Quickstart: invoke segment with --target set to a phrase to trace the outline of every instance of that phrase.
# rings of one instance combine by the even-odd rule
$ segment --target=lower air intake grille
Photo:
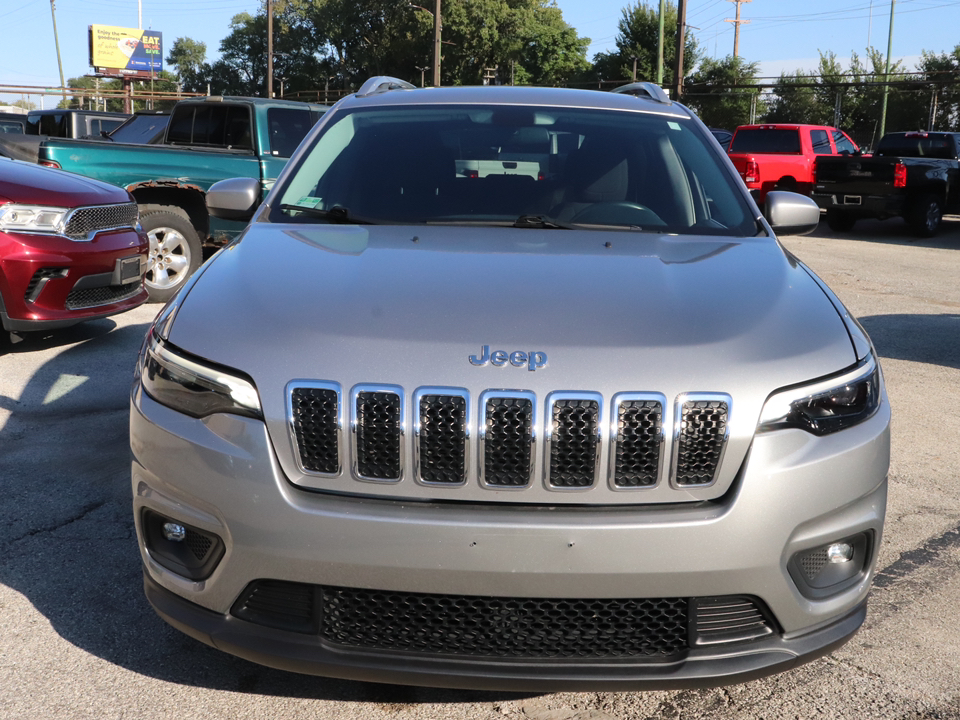
[[[400,429],[400,397],[394,392],[360,392],[357,396],[356,406],[357,428],[357,466],[359,474],[364,478],[390,481],[399,480],[401,476],[400,453],[401,434]]]
[[[509,598],[422,594],[325,587],[322,591],[321,635],[328,641],[345,646],[469,656],[529,658],[590,658],[613,657],[670,658],[688,649],[687,599],[559,599]]]
[[[774,633],[773,623],[757,601],[747,597],[724,596],[712,598],[699,598],[694,601],[696,645],[703,645],[750,640]]]
[[[420,477],[423,482],[452,484],[463,483],[466,479],[466,462],[465,453],[466,431],[466,401],[464,397],[445,395],[426,395],[421,397],[419,405],[420,421],[419,449]]]
[[[522,487],[530,483],[533,422],[533,404],[528,398],[492,397],[487,400],[485,406],[484,483],[495,486]]]
[[[728,403],[721,400],[698,400],[684,401],[681,411],[681,423],[678,444],[676,475],[676,484],[685,486],[708,485],[714,481],[726,440]]]
[[[293,425],[301,465],[304,471],[329,474],[337,474],[340,469],[338,441],[339,433],[339,417],[338,396],[335,390],[326,388],[296,387],[291,392],[291,404]]]
[[[617,432],[614,484],[618,487],[628,488],[635,487],[649,487],[656,484],[659,476],[662,430],[662,418],[663,408],[661,402],[650,400],[629,400],[621,403],[618,408],[616,434]]]
[[[317,633],[316,610],[317,606],[316,597],[318,588],[312,585],[274,580],[259,580],[249,585],[234,605],[231,611],[233,615],[244,620],[269,627],[303,633]]]
[[[142,284],[138,281],[126,284],[76,290],[70,291],[65,304],[66,308],[71,310],[99,306],[117,302],[130,298],[140,292]]]

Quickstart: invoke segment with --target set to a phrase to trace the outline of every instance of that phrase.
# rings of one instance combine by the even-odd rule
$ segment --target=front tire
[[[942,220],[943,209],[941,200],[933,195],[919,197],[912,205],[908,221],[917,236],[923,238],[929,238],[934,236]]]
[[[826,216],[827,225],[832,230],[836,232],[848,232],[852,229],[856,222],[856,217],[848,212],[833,209],[827,211]]]
[[[179,207],[158,205],[147,205],[142,208],[140,222],[150,241],[149,262],[144,281],[151,302],[165,302],[173,296],[200,265],[202,261],[202,246],[198,233],[191,223],[186,212]]]

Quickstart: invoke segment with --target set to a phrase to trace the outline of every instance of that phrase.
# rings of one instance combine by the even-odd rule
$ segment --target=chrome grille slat
[[[589,488],[597,484],[600,455],[600,429],[601,397],[593,393],[577,393],[559,392],[548,395],[546,415],[548,426],[545,438],[547,458],[547,485],[554,489],[576,490]]]
[[[517,392],[487,393],[481,395],[480,438],[480,472],[482,485],[504,489],[511,488],[518,489],[531,485],[534,466],[536,399],[532,393]]]
[[[399,482],[402,478],[403,456],[402,448],[403,402],[402,391],[398,388],[379,386],[358,386],[353,389],[352,396],[354,447],[354,470],[359,479],[383,482]]]
[[[469,436],[467,431],[468,403],[466,390],[455,391],[439,388],[421,388],[414,394],[414,406],[417,412],[415,434],[416,477],[421,484],[450,486],[465,484],[467,471],[467,443]]]
[[[660,481],[664,440],[663,416],[666,400],[663,395],[643,393],[619,393],[613,399],[611,448],[610,449],[612,486],[618,490],[654,488]]]
[[[690,393],[679,397],[676,402],[673,468],[673,482],[680,487],[705,487],[713,484],[716,480],[729,432],[729,419],[730,397],[724,394]]]

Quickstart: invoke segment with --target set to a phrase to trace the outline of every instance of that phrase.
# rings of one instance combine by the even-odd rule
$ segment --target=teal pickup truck
[[[203,261],[203,248],[220,246],[240,232],[247,223],[213,218],[206,212],[205,193],[213,183],[227,178],[246,177],[259,179],[264,195],[269,190],[290,156],[327,107],[291,101],[233,97],[209,97],[181,101],[174,107],[163,142],[155,145],[133,144],[91,140],[48,139],[39,145],[38,163],[98,179],[130,190],[140,208],[140,222],[150,238],[150,261],[145,281],[152,301],[159,302],[169,299]]]

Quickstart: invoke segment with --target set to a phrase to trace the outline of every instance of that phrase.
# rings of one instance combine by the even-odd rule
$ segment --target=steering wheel
[[[591,224],[632,225],[643,227],[648,226],[658,226],[663,227],[667,225],[654,211],[643,205],[627,201],[605,202],[592,204],[577,213],[571,218],[572,222]]]

